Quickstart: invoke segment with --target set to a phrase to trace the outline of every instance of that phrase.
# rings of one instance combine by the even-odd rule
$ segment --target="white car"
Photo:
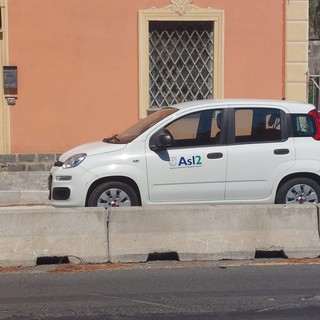
[[[95,206],[109,207],[169,204],[274,203],[301,204],[307,202],[318,203],[320,198],[320,120],[318,112],[313,105],[280,101],[242,100],[204,100],[178,104],[161,110],[152,114],[123,132],[99,141],[79,146],[63,154],[51,170],[49,180],[50,199],[53,206],[60,207]]]

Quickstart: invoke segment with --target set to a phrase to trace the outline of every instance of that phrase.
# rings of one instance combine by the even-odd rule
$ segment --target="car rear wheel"
[[[320,188],[318,184],[314,180],[307,178],[296,178],[291,180],[290,180],[283,184],[279,189],[276,198],[276,203],[283,204],[297,204],[314,203],[318,203],[320,198]]]
[[[88,207],[104,207],[107,209],[111,207],[120,207],[137,206],[139,205],[139,201],[135,191],[128,185],[124,183],[120,182],[106,182],[96,187],[91,194],[88,200]]]

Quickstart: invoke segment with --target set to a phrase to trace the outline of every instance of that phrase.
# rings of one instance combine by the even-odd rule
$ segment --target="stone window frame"
[[[285,96],[286,100],[304,102],[308,102],[308,94],[307,90],[308,86],[308,46],[309,24],[309,0],[291,0],[289,1],[285,1],[285,76]]]
[[[6,97],[2,88],[0,96],[0,153],[7,154],[11,152],[10,143],[10,112],[9,107],[6,100]],[[1,70],[4,65],[7,65],[9,60],[8,43],[8,23],[7,18],[8,14],[7,11],[8,5],[7,0],[0,0],[0,5],[2,28],[0,31],[1,40],[0,41],[0,64]],[[4,73],[0,72],[0,83],[3,83],[3,74]]]
[[[171,1],[172,4],[161,8],[153,8],[145,10],[139,10],[139,118],[143,118],[148,115],[149,107],[149,21],[211,21],[214,25],[213,41],[214,45],[213,60],[213,97],[216,99],[220,99],[224,98],[224,40],[225,36],[224,25],[224,10],[221,10],[209,8],[201,8],[192,4],[187,1],[180,1],[178,6],[177,1]]]

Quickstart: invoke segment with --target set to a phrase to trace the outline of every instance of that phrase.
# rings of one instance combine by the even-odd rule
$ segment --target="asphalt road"
[[[0,273],[0,319],[87,319],[91,320],[106,319],[201,319],[320,319],[320,264],[284,265],[274,264],[239,262],[226,261],[217,263],[210,262],[196,263],[162,262],[153,262],[137,265],[130,265],[116,269],[88,271],[88,269],[81,269],[77,272],[60,272],[56,267],[36,268],[16,273]]]

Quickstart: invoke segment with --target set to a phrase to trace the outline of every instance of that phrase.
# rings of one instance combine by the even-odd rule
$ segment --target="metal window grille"
[[[149,97],[149,108],[165,107],[179,102],[203,99],[208,99],[213,97],[213,22],[183,21],[153,21],[149,23]]]

